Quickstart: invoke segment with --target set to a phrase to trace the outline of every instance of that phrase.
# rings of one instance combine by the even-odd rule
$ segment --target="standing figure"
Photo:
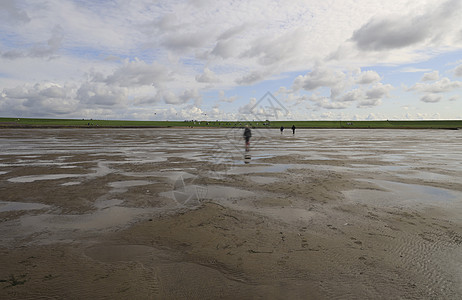
[[[293,134],[295,134],[295,130],[296,128],[294,124],[292,127]]]
[[[284,127],[282,126],[281,125],[280,130],[281,134],[283,134]]]
[[[251,134],[251,130],[247,124],[245,127],[243,136],[245,140],[245,151],[249,151],[250,149],[250,142]]]

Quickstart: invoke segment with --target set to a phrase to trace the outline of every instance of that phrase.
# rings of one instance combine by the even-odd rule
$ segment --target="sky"
[[[405,120],[432,119],[462,119],[462,0],[302,0],[281,1],[259,0],[247,1],[193,0],[0,0],[0,117],[13,117],[142,120]]]

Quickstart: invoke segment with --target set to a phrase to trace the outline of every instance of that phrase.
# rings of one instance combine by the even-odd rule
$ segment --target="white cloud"
[[[282,64],[294,57],[297,57],[303,49],[304,44],[304,40],[309,34],[301,28],[297,28],[296,30],[285,32],[280,35],[275,37],[271,36],[266,36],[253,40],[248,50],[241,54],[241,57],[245,57],[256,58],[259,64],[264,65]]]
[[[196,106],[200,106],[202,100],[202,96],[201,95],[198,91],[197,89],[187,89],[189,90],[185,90],[181,96],[179,97],[182,101],[182,103],[186,103],[190,101],[191,100],[193,100]]]
[[[459,65],[459,66],[455,68],[454,72],[455,76],[462,77],[462,65]]]
[[[374,18],[359,29],[355,31],[352,37],[352,41],[355,42],[359,49],[366,51],[379,51],[397,49],[413,46],[422,43],[435,43],[444,41],[446,36],[452,33],[457,33],[461,29],[460,25],[452,28],[460,17],[460,12],[461,4],[459,0],[450,0],[439,4],[435,7],[428,7],[424,13],[412,15],[397,15],[384,17]]]
[[[314,94],[309,97],[309,100],[313,102],[318,108],[329,109],[344,109],[348,107],[350,105],[346,102],[331,101],[331,99],[318,95]]]
[[[369,70],[361,73],[360,74],[356,82],[358,84],[369,84],[377,82],[379,82],[381,79],[380,75],[377,72]]]
[[[435,103],[439,102],[443,99],[441,95],[433,94],[426,94],[428,95],[424,95],[421,99],[421,101],[428,103]]]
[[[456,89],[462,88],[462,82],[460,81],[451,81],[449,78],[445,77],[435,82],[429,83],[416,83],[414,86],[410,88],[410,90],[414,90],[418,92],[431,93],[439,93],[450,92]]]
[[[364,90],[360,88],[358,88],[349,91],[337,98],[338,101],[345,102],[351,102],[360,101],[366,97],[365,94]]]
[[[454,50],[460,49],[462,45],[460,34],[462,27],[460,22],[462,6],[459,0],[436,1],[430,0],[415,2],[401,2],[403,7],[393,6],[394,9],[382,7],[382,13],[371,15],[367,22],[355,28],[350,36],[327,56],[338,64],[348,61],[350,64],[355,62],[364,65],[376,65],[405,64],[411,62],[418,62],[427,60],[439,54]],[[383,4],[398,5],[393,1],[388,1]],[[423,69],[418,67],[406,67],[410,70]]]
[[[66,114],[70,114],[78,108],[78,102],[72,97],[75,90],[72,86],[63,86],[53,83],[46,83],[42,84],[38,84],[30,87],[23,86],[21,87],[9,88],[3,89],[0,98],[0,110],[9,113],[14,113],[21,116],[34,116],[34,114],[40,114],[46,116],[53,116]]]
[[[381,83],[377,83],[368,90],[366,91],[366,95],[368,99],[381,99],[381,98],[389,96],[389,92],[393,89],[393,86],[389,84],[385,84],[385,85]]]
[[[199,105],[202,100],[202,97],[198,91],[199,90],[193,89],[185,90],[180,94],[176,94],[173,92],[169,90],[165,90],[161,89],[162,90],[158,90],[154,98],[155,102],[160,102],[162,101],[167,104],[180,105],[188,103],[192,99],[196,105]]]
[[[168,35],[164,38],[163,44],[170,50],[177,52],[186,52],[191,49],[202,47],[209,41],[211,37],[209,32],[203,31],[194,32],[194,31],[189,32],[179,31],[180,32],[175,32]]]
[[[222,90],[220,90],[219,93],[219,101],[223,102],[232,103],[237,100],[238,97],[236,96],[227,97],[225,96],[225,92]]]
[[[204,70],[202,74],[198,75],[195,76],[196,81],[203,83],[214,83],[219,82],[219,80],[216,74],[208,68],[204,68]]]
[[[428,27],[424,25],[424,19],[420,17],[413,20],[411,19],[399,17],[396,17],[392,19],[374,19],[362,27],[353,34],[352,39],[361,50],[371,51],[387,50],[397,48],[401,48],[415,44],[422,41],[428,37],[430,33]]]
[[[321,88],[326,88],[330,89],[331,93],[329,97],[320,96],[315,94],[310,97],[311,101],[315,102],[318,107],[326,109],[345,109],[349,107],[351,103],[357,102],[357,108],[364,108],[377,106],[382,103],[382,99],[389,96],[389,92],[394,88],[389,84],[383,84],[380,82],[381,78],[375,71],[369,71],[353,73],[347,73],[332,69],[328,67],[318,65],[313,71],[303,76],[298,76],[294,81],[293,88],[296,92],[302,88],[305,90],[313,92]],[[360,88],[354,88],[354,84],[359,84]]]
[[[418,65],[418,61],[462,48],[460,17],[462,9],[459,0],[387,1],[338,1],[333,3],[311,0],[293,0],[290,4],[272,0],[240,1],[177,0],[167,1],[136,0],[132,1],[6,0],[0,2],[0,65],[0,90],[4,91],[0,99],[1,111],[10,114],[27,111],[38,116],[51,105],[49,111],[71,116],[98,114],[153,117],[150,113],[142,113],[155,107],[176,106],[175,116],[191,104],[200,109],[201,103],[207,101],[223,103],[228,111],[213,110],[213,114],[235,116],[239,111],[238,99],[248,99],[285,84],[284,100],[291,105],[310,104],[318,110],[341,109],[351,111],[356,107],[371,109],[381,104],[392,88],[384,82],[397,82],[404,77],[399,72],[378,71],[375,67],[386,65],[396,71],[427,72],[419,83],[402,82],[412,88],[402,92],[414,91],[424,94],[442,93],[443,99],[449,99],[460,86],[460,82],[437,76],[435,67]],[[462,66],[447,71],[448,64],[437,69],[442,73],[462,76]],[[225,89],[228,96],[208,97]],[[322,98],[314,100],[313,93]],[[44,86],[52,82],[56,86]]]
[[[442,95],[450,95],[450,93],[462,88],[462,81],[452,81],[446,77],[440,79],[437,71],[423,75],[422,82],[417,83],[407,90],[414,91],[422,95],[420,99],[422,102],[429,103],[436,103],[441,102],[445,97]],[[450,96],[449,99],[454,99],[454,96]],[[430,81],[436,79],[440,80],[434,81]]]
[[[238,111],[239,113],[244,115],[248,115],[252,114],[252,111],[255,106],[257,103],[257,99],[255,98],[251,98],[248,103],[243,106],[239,107]]]
[[[128,94],[128,89],[116,86],[111,86],[103,83],[93,82],[86,82],[81,85],[77,92],[76,98],[80,100],[84,103],[91,107],[95,105],[100,106],[112,107],[123,106],[126,101]]]
[[[267,71],[254,71],[241,77],[235,80],[236,83],[240,85],[250,85],[258,82],[266,78],[267,74],[268,74]]]
[[[343,90],[345,83],[347,80],[346,76],[343,72],[329,68],[329,67],[317,65],[312,71],[303,76],[301,75],[297,77],[294,81],[293,88],[296,91],[302,89],[309,91],[313,91],[319,88],[324,87],[328,87],[331,89],[333,96],[342,90]]]
[[[294,93],[290,92],[291,93],[287,93],[286,98],[283,100],[288,103],[293,105],[291,106],[297,106],[303,103],[305,103],[309,100],[309,96],[307,95],[302,95],[298,93]]]
[[[238,46],[235,40],[219,40],[213,49],[210,54],[216,56],[220,57],[224,59],[228,59],[228,58],[236,56],[238,52]]]
[[[156,62],[149,64],[143,61],[137,59],[133,61],[125,60],[123,65],[115,70],[113,73],[105,78],[95,78],[96,81],[102,81],[110,85],[114,85],[122,87],[130,87],[150,85],[157,86],[162,86],[164,82],[172,81],[168,68]]]
[[[437,71],[432,71],[434,72],[426,73],[424,74],[421,80],[422,81],[435,81],[439,79],[439,72]]]
[[[370,89],[366,90],[363,98],[358,100],[357,105],[358,108],[369,108],[377,106],[381,104],[383,99],[387,97],[389,97],[389,93],[393,88],[394,87],[389,84],[375,83]]]

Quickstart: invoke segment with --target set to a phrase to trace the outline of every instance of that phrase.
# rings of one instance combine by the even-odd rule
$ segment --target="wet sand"
[[[0,299],[66,298],[165,299],[322,299],[395,298],[418,299],[457,299],[462,297],[462,138],[460,131],[352,130],[297,130],[296,135],[280,134],[278,130],[253,130],[250,158],[245,158],[241,130],[231,129],[202,130],[162,129],[3,129],[0,135]]]

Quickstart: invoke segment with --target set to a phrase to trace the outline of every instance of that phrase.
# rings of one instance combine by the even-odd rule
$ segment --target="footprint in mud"
[[[337,228],[330,224],[329,224],[326,226],[333,230],[339,230]]]
[[[349,238],[354,241],[352,242],[356,244],[358,245],[362,245],[362,242],[353,237]]]

